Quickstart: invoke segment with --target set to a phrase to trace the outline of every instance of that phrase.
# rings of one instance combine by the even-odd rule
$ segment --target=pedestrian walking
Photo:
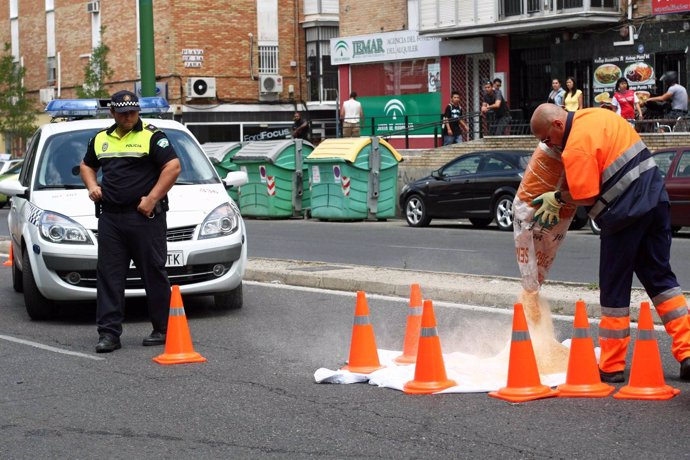
[[[462,130],[468,132],[468,126],[462,118],[463,116],[463,110],[460,104],[460,95],[458,91],[453,91],[451,101],[447,106],[444,112],[443,117],[444,122],[443,127],[443,146],[462,142]]]
[[[565,96],[565,91],[562,87],[559,79],[555,77],[552,81],[552,89],[548,96],[547,102],[563,107],[564,105],[563,100]]]
[[[572,112],[579,110],[583,108],[583,94],[581,90],[577,88],[576,81],[574,77],[568,77],[566,80],[566,87],[565,96],[563,100],[563,105],[567,111]]]
[[[592,108],[570,113],[552,104],[541,104],[531,118],[531,129],[536,138],[561,155],[569,191],[548,191],[539,197],[541,204],[534,218],[545,227],[557,221],[560,208],[567,203],[592,207],[589,214],[601,228],[599,277],[601,312],[599,335],[601,349],[600,374],[604,382],[622,382],[624,378],[625,360],[630,337],[630,302],[633,273],[642,282],[672,340],[672,353],[680,363],[680,378],[690,381],[690,319],[685,298],[670,265],[671,235],[669,198],[664,186],[664,180],[649,151],[637,132],[621,117],[611,111]]]
[[[348,100],[344,102],[340,110],[340,116],[343,121],[343,137],[360,137],[360,122],[364,116],[361,104],[357,99],[357,92],[351,92]]]
[[[81,176],[91,199],[99,206],[97,278],[97,328],[99,339],[95,350],[99,353],[111,352],[121,347],[120,339],[125,306],[125,284],[131,261],[133,261],[142,279],[147,296],[148,311],[153,327],[153,332],[142,341],[144,346],[165,344],[171,292],[165,266],[167,258],[166,229],[167,193],[173,186],[181,170],[180,162],[166,135],[152,124],[143,122],[139,116],[140,106],[137,96],[128,91],[119,91],[111,97],[110,112],[116,122],[107,129],[100,131],[90,141],[80,168]],[[97,173],[102,168],[102,184],[97,183]]]
[[[624,77],[622,77],[617,80],[614,95],[612,100],[612,104],[616,109],[616,113],[624,118],[634,126],[637,112],[639,119],[643,118],[640,102],[635,92],[628,87],[628,80]]]
[[[486,122],[489,128],[489,134],[494,135],[504,135],[507,128],[510,122],[509,110],[506,102],[503,100],[502,93],[496,93],[493,83],[491,81],[487,81],[484,86],[484,93],[482,97],[483,101],[481,111],[486,117]]]

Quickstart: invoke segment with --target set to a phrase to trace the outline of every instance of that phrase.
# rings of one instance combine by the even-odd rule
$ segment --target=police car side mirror
[[[0,193],[4,194],[8,196],[16,196],[20,197],[25,198],[27,197],[26,193],[27,193],[28,188],[24,186],[17,180],[7,180],[3,181],[0,181]]]
[[[246,184],[248,181],[248,174],[244,171],[233,171],[227,174],[227,176],[222,180],[226,187],[239,187]]]

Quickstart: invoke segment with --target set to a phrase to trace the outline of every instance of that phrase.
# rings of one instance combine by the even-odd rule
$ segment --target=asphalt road
[[[249,256],[253,257],[331,262],[407,269],[421,271],[437,271],[489,276],[519,277],[512,232],[501,232],[493,225],[487,229],[475,229],[466,221],[433,222],[428,228],[411,228],[401,220],[390,220],[386,222],[323,222],[315,220],[267,220],[245,219],[249,242]],[[549,273],[549,280],[585,283],[598,283],[599,238],[587,229],[569,232]],[[673,239],[671,262],[680,283],[685,289],[690,289],[690,233],[684,231]],[[639,281],[635,280],[636,286],[641,287]]]
[[[48,322],[29,321],[21,295],[12,291],[9,268],[0,269],[0,387],[0,458],[95,458],[112,451],[123,457],[272,458],[678,458],[688,448],[681,433],[667,427],[684,426],[690,405],[690,384],[677,380],[678,364],[672,359],[667,335],[658,332],[666,382],[683,390],[679,396],[666,402],[621,401],[613,399],[552,399],[514,405],[488,397],[485,393],[415,396],[369,385],[315,385],[313,372],[320,367],[338,369],[348,357],[355,294],[246,282],[244,309],[231,312],[215,312],[210,298],[185,298],[185,308],[196,350],[209,360],[202,364],[161,366],[150,360],[164,349],[141,347],[141,339],[151,331],[144,305],[136,301],[129,304],[121,351],[101,356],[92,352],[96,341],[93,304],[63,305],[59,319]],[[247,220],[251,256],[322,260],[450,271],[471,270],[485,258],[497,272],[514,270],[511,234],[456,225],[411,230],[400,222],[327,223],[295,220],[275,222]],[[477,352],[486,358],[497,354],[509,341],[511,318],[508,311],[438,303],[434,306],[444,352]],[[400,349],[408,308],[406,299],[368,296],[378,348]],[[589,251],[596,251],[597,238],[583,232],[568,240],[573,254],[596,265]],[[555,319],[558,340],[571,336],[571,318]]]
[[[690,405],[690,384],[677,381],[677,364],[671,360],[668,339],[658,333],[668,383],[682,389],[680,396],[665,402],[620,401],[613,399],[550,399],[514,405],[479,394],[409,396],[397,391],[364,384],[342,385],[315,385],[312,373],[321,366],[336,370],[348,356],[355,295],[250,283],[245,288],[245,308],[224,314],[212,310],[208,299],[185,299],[185,308],[196,350],[209,360],[202,364],[161,366],[151,361],[163,348],[145,348],[139,344],[150,328],[140,305],[130,305],[121,350],[104,356],[93,353],[96,338],[92,305],[65,308],[59,321],[31,322],[25,313],[21,296],[11,290],[8,269],[0,271],[0,302],[3,318],[0,329],[0,458],[95,458],[114,453],[121,458],[538,458],[680,458],[688,447],[682,433],[671,427],[685,427]],[[454,305],[434,306],[444,352],[476,350],[479,344],[483,356],[492,356],[508,341],[511,316],[494,310],[480,310]],[[407,310],[406,299],[368,297],[379,348],[400,349]],[[555,321],[559,339],[570,335],[570,319]]]

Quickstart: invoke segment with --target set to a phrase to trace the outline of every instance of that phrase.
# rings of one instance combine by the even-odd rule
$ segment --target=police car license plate
[[[183,256],[183,251],[168,251],[167,256],[166,267],[179,267],[184,265]],[[130,268],[135,268],[134,262],[130,260]]]

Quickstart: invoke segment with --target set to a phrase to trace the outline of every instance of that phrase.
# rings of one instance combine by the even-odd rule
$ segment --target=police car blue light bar
[[[49,102],[44,111],[54,118],[61,117],[92,117],[103,116],[109,114],[110,99],[56,99]],[[165,98],[161,97],[141,97],[139,101],[142,115],[147,114],[157,114],[166,113],[169,109],[169,105]]]

